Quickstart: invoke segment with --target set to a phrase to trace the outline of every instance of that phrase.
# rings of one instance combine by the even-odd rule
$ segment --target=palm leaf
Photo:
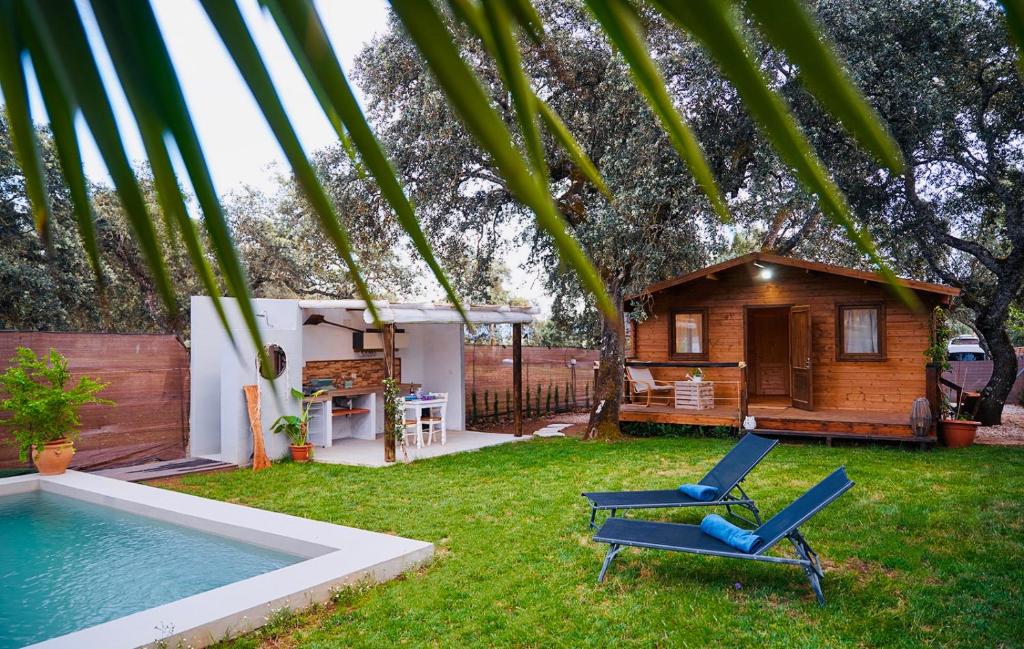
[[[539,128],[537,122],[537,110],[529,80],[523,68],[520,52],[513,33],[510,17],[507,8],[502,0],[484,2],[484,12],[487,28],[493,44],[493,53],[505,86],[512,98],[517,120],[525,142],[525,147],[538,181],[546,183],[548,178],[548,172]]]
[[[143,257],[148,267],[156,289],[172,321],[177,322],[179,312],[173,287],[164,262],[163,252],[129,161],[104,87],[74,0],[53,0],[44,4],[32,2],[23,3],[29,19],[23,22],[26,29],[32,29],[50,61],[65,104],[64,111],[73,112],[73,106],[80,109],[110,174]]]
[[[749,111],[783,160],[792,168],[803,185],[815,194],[822,209],[831,220],[844,229],[848,237],[872,261],[894,290],[907,303],[915,306],[918,302],[913,293],[900,285],[896,276],[880,256],[868,234],[856,226],[845,197],[829,176],[782,98],[770,88],[760,69],[750,55],[745,41],[740,33],[730,6],[717,0],[689,0],[685,2],[652,0],[664,13],[699,40],[715,59],[726,76],[736,88]]]
[[[63,101],[60,88],[50,60],[38,40],[33,39],[34,31],[23,28],[22,33],[25,37],[46,111],[48,115],[55,145],[64,178],[68,186],[80,236],[96,280],[97,289],[101,292],[105,290],[99,248],[86,178],[72,113],[67,103]],[[19,11],[18,21],[28,20],[23,11]]]
[[[166,119],[176,105],[172,97],[165,98],[164,85],[177,80],[149,3],[133,3],[127,5],[109,0],[92,0],[93,10],[108,46],[108,50],[140,131],[153,174],[162,213],[171,221],[170,228],[181,235],[187,254],[200,279],[231,342],[235,342],[220,296],[220,291],[183,198],[164,138],[164,133],[174,133]],[[229,283],[235,294],[247,297],[240,309],[257,350],[263,349],[255,314],[250,307],[246,278],[238,261],[229,255],[224,266],[229,267]],[[157,86],[158,92],[149,92],[148,80],[155,77],[165,80]]]
[[[543,22],[530,0],[496,0],[503,1],[509,11],[519,25],[526,32],[533,42],[539,44],[543,37],[544,31]],[[486,0],[490,2],[495,0]]]
[[[1024,0],[1000,0],[1005,12],[1005,22],[1009,38],[1016,46],[1018,51],[1017,62],[1020,77],[1020,81],[1024,82]]]
[[[533,99],[536,104],[537,112],[544,121],[546,126],[583,174],[610,200],[614,199],[593,163],[583,151],[567,127],[555,111],[534,94]],[[491,31],[483,14],[483,10],[470,0],[449,0],[448,4],[456,14],[482,42],[486,50],[493,55],[497,48]]]
[[[461,59],[452,41],[450,33],[431,3],[417,0],[392,0],[392,7],[421,53],[458,114],[485,151],[489,154],[515,196],[534,213],[540,228],[551,236],[562,260],[578,273],[582,286],[594,294],[600,309],[609,317],[617,317],[617,309],[609,298],[597,273],[575,239],[571,237],[548,192],[534,178],[526,162],[511,143],[511,135],[493,107],[475,75]]]
[[[3,93],[13,147],[24,176],[26,190],[34,225],[45,246],[49,250],[49,202],[40,150],[30,110],[26,78],[21,58],[25,47],[16,26],[15,7],[12,0],[1,0],[0,5],[0,89]]]
[[[261,0],[262,4],[269,9],[311,85],[322,93],[321,104],[327,114],[333,114],[347,127],[354,146],[374,177],[382,194],[396,214],[400,224],[421,256],[445,291],[448,298],[468,324],[468,318],[458,297],[437,260],[396,175],[367,121],[334,53],[324,28],[312,5],[305,0]]]
[[[801,0],[773,0],[769,3],[757,0],[745,0],[745,7],[757,21],[771,42],[782,50],[790,61],[798,66],[800,78],[823,104],[846,128],[857,141],[891,171],[898,174],[902,172],[904,165],[900,149],[882,123],[881,119],[865,100],[849,79],[837,60],[831,48],[822,41],[819,30],[801,4]]]
[[[687,166],[699,186],[711,202],[713,208],[723,222],[730,222],[731,216],[708,164],[701,146],[692,131],[675,108],[667,91],[664,80],[648,52],[637,16],[631,6],[623,0],[586,0],[587,6],[601,25],[605,33],[622,55],[629,67],[634,79],[649,105],[661,122],[674,147]]]
[[[367,307],[375,321],[379,321],[379,314],[369,290],[354,258],[350,240],[303,150],[296,134],[289,120],[264,63],[240,12],[234,0],[200,0],[202,5],[246,82],[280,144],[298,182],[325,232],[349,270],[350,275],[360,297],[366,301]]]
[[[560,117],[548,104],[539,98],[536,98],[537,106],[549,132],[553,135],[570,157],[574,164],[587,179],[609,200],[613,200],[613,196],[593,162],[578,143]]]

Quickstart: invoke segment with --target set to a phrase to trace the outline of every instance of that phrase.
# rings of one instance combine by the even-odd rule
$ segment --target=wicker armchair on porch
[[[649,407],[653,404],[658,405],[672,405],[674,401],[674,383],[670,381],[661,381],[654,379],[649,368],[627,367],[625,369],[625,384],[630,403],[641,399],[645,399],[645,406]]]

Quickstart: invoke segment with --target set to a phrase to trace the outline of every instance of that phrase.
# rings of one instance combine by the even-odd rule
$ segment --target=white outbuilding
[[[326,450],[349,438],[382,445],[383,417],[384,338],[362,300],[257,299],[252,302],[271,364],[261,374],[257,354],[235,299],[222,298],[232,336],[226,332],[209,297],[194,296],[191,300],[191,371],[190,456],[210,458],[242,466],[252,462],[253,443],[243,386],[259,385],[264,446],[272,460],[288,454],[288,440],[270,432],[270,426],[280,414],[298,414],[301,402],[291,396],[292,388],[312,392],[311,384],[329,387],[310,422],[310,439],[319,458],[333,457]],[[395,377],[404,391],[425,393],[446,401],[446,427],[451,432],[465,429],[465,383],[463,354],[464,320],[452,306],[431,304],[394,304],[377,300],[375,304],[382,322],[395,327]],[[536,309],[501,306],[476,306],[466,309],[472,324],[511,324],[516,333],[535,319]]]

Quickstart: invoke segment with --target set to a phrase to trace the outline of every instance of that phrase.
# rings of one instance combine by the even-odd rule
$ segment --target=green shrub
[[[693,437],[716,438],[732,438],[737,436],[736,429],[728,426],[706,426],[645,422],[621,422],[621,431],[627,435],[644,438],[653,437]]]
[[[10,431],[22,462],[26,461],[32,448],[42,452],[45,443],[62,439],[77,439],[80,424],[79,411],[81,406],[92,403],[112,404],[114,402],[95,396],[108,385],[88,377],[81,377],[73,387],[67,387],[71,377],[66,358],[51,347],[47,358],[41,359],[30,349],[20,346],[11,360],[12,365],[0,376],[0,388],[7,396],[0,403],[0,409],[8,412],[10,416],[0,420]]]

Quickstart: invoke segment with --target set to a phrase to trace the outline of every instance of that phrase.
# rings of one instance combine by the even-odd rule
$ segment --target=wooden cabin
[[[781,435],[835,437],[912,438],[911,415],[913,400],[925,396],[937,407],[935,379],[927,380],[925,351],[929,345],[933,308],[959,294],[957,288],[911,280],[899,280],[920,302],[916,310],[900,299],[877,273],[763,253],[753,253],[652,285],[627,300],[627,310],[643,312],[647,317],[630,324],[625,387],[626,397],[620,420],[715,426],[740,426],[747,415],[755,417],[757,431]],[[712,388],[682,382],[699,367]],[[659,389],[648,394],[646,379],[654,378]],[[934,429],[925,441],[934,441]]]

